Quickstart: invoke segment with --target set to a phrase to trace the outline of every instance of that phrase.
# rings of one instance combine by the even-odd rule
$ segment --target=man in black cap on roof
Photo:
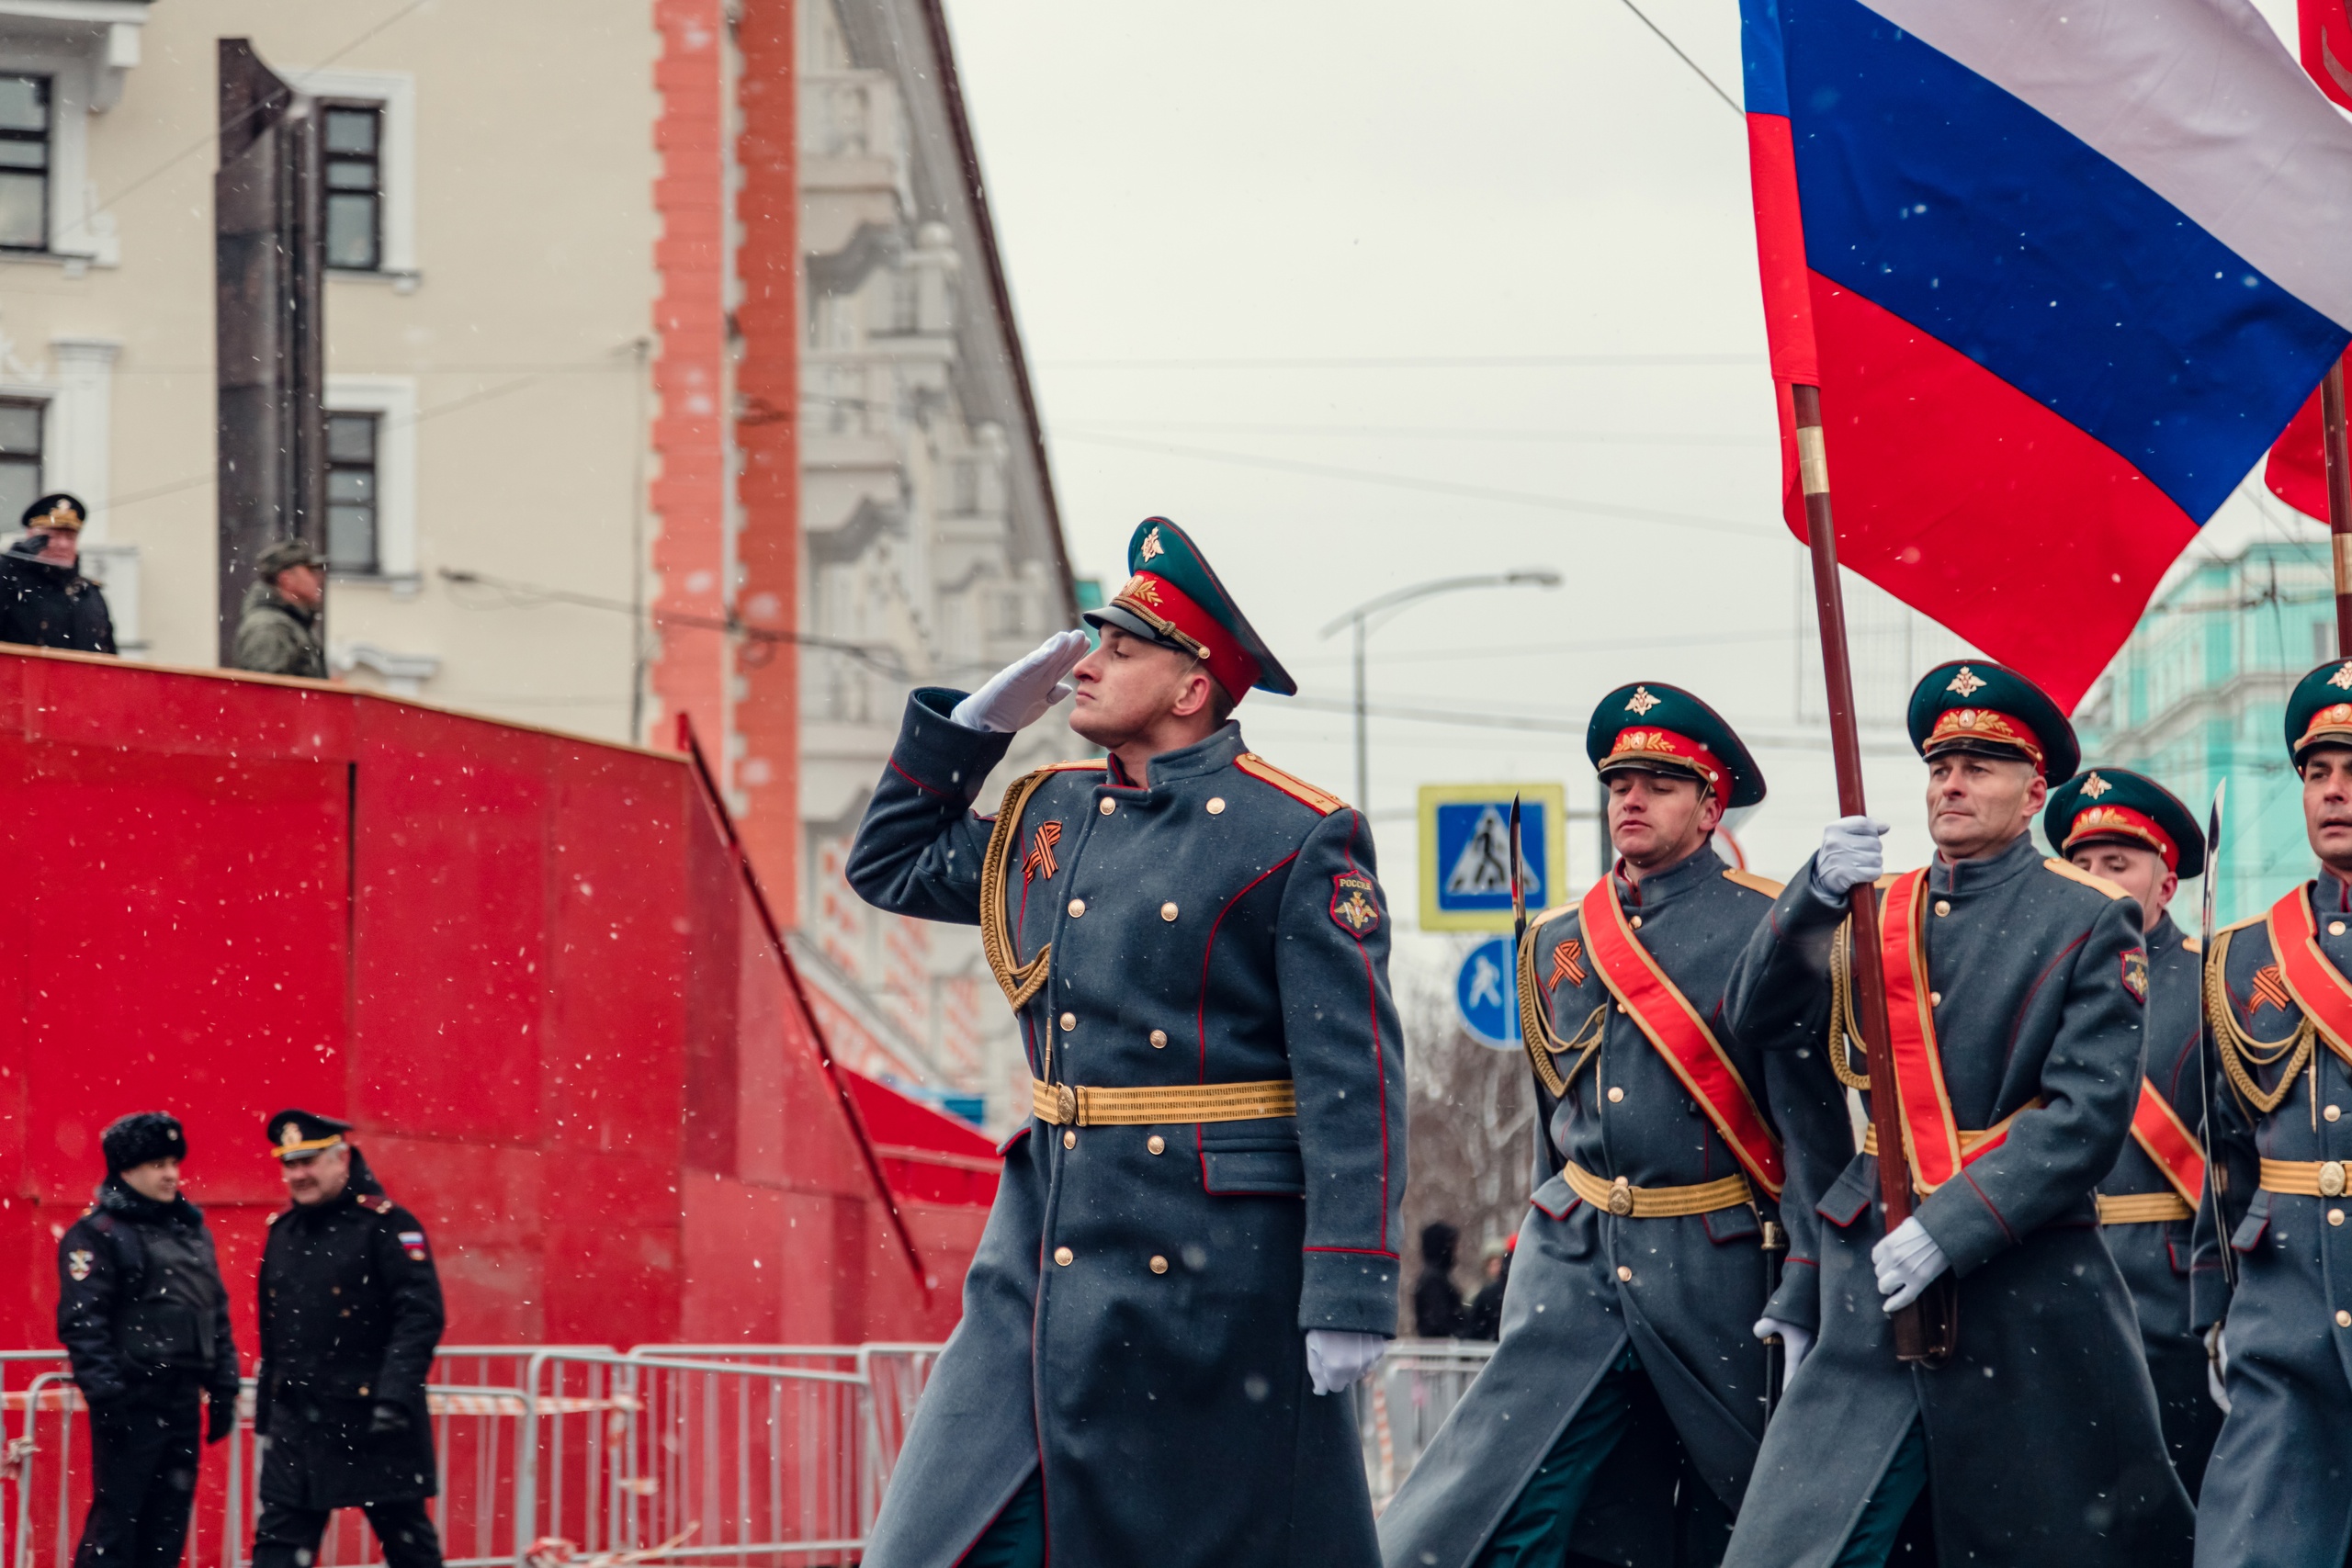
[[[2167,1568],[2188,1561],[2193,1515],[2169,1461],[2127,1288],[2098,1233],[2095,1194],[2127,1139],[2141,1077],[2147,970],[2138,905],[2119,886],[2037,852],[2029,831],[2052,778],[2074,773],[2079,751],[2066,716],[2024,676],[1984,660],[1934,669],[1913,693],[1908,728],[1927,765],[1931,864],[1880,880],[1879,825],[1860,816],[1836,822],[1751,938],[1730,984],[1733,1031],[1817,1082],[1894,1096],[1917,1210],[1888,1235],[1881,1209],[1876,1137],[1792,1135],[1788,1205],[1811,1201],[1819,1218],[1820,1337],[1766,1434],[1725,1562],[1733,1568],[1878,1568],[1910,1524],[1943,1562],[2059,1563],[2070,1568]],[[1849,890],[1879,880],[1893,1086],[1870,1082],[1851,1013]],[[1898,1361],[1890,1318],[1948,1272],[1957,1280],[1957,1347],[1940,1366]]]
[[[199,1210],[178,1190],[188,1144],[178,1120],[162,1111],[124,1116],[105,1129],[101,1140],[107,1170],[92,1207],[60,1238],[58,1332],[90,1416],[93,1496],[75,1559],[76,1568],[171,1568],[181,1557],[197,1480],[199,1425],[207,1441],[218,1442],[234,1429],[240,1368],[212,1237]]]
[[[255,1427],[264,1440],[253,1568],[310,1568],[334,1509],[363,1508],[391,1568],[439,1568],[440,1545],[424,1505],[437,1488],[424,1383],[445,1321],[440,1288],[421,1221],[387,1197],[358,1149],[346,1141],[350,1123],[295,1109],[272,1115],[265,1123],[292,1203],[272,1217],[260,1273],[260,1352]]]
[[[2191,1327],[2193,1222],[2207,1179],[2202,1126],[2203,951],[2199,938],[2183,933],[2167,910],[2181,880],[2201,876],[2207,864],[2204,834],[2184,804],[2154,780],[2125,769],[2101,768],[2079,774],[2052,791],[2043,818],[2044,836],[2069,862],[2125,889],[2140,906],[2148,964],[2144,1067],[2127,1142],[2115,1167],[2100,1183],[2097,1200],[2103,1235],[2130,1288],[2171,1458],[2194,1500],[2223,1416],[2208,1385],[2211,1369],[2201,1335]],[[2202,1267],[2219,1270],[2210,1250]]]
[[[1602,699],[1589,728],[1588,752],[1605,784],[1615,866],[1581,901],[1538,916],[1521,942],[1519,988],[1536,1101],[1533,1193],[1503,1304],[1500,1347],[1420,1458],[1379,1523],[1388,1568],[1555,1568],[1572,1551],[1577,1562],[1704,1564],[1720,1559],[1763,1433],[1770,1367],[1751,1325],[1774,1318],[1791,1366],[1801,1360],[1817,1322],[1810,1213],[1799,1216],[1800,1245],[1784,1252],[1782,1130],[1766,1075],[1776,1064],[1725,1026],[1724,987],[1781,886],[1726,865],[1711,845],[1724,809],[1761,802],[1764,776],[1733,728],[1692,694],[1657,682],[1624,685]],[[1846,1125],[1833,1086],[1811,1109],[1833,1133]]]
[[[79,571],[79,540],[87,517],[82,502],[71,494],[58,492],[41,497],[27,508],[20,520],[26,534],[0,554],[0,642],[107,654],[117,652],[110,615],[101,587]]]
[[[1351,1402],[1337,1395],[1369,1370],[1396,1327],[1406,1116],[1400,1031],[1387,984],[1388,914],[1362,814],[1248,752],[1229,713],[1249,690],[1295,691],[1193,543],[1171,521],[1154,517],[1132,535],[1129,581],[1091,620],[1102,643],[1065,632],[972,694],[918,690],[850,854],[848,880],[872,904],[904,915],[978,925],[989,963],[1022,1025],[1033,1082],[1032,1119],[1009,1143],[997,1200],[965,1285],[963,1316],[926,1389],[864,1558],[874,1568],[1073,1563],[1363,1568],[1377,1551]],[[1037,771],[1012,783],[993,822],[971,807],[1016,731],[1069,694],[1076,686],[1072,728],[1109,755]]]

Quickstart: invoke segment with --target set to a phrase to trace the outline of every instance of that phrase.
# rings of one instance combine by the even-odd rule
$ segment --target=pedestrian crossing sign
[[[1419,791],[1420,924],[1426,931],[1509,931],[1513,923],[1508,826],[1514,795],[1521,801],[1521,879],[1527,908],[1532,913],[1561,900],[1566,883],[1565,785],[1558,784],[1425,784]]]

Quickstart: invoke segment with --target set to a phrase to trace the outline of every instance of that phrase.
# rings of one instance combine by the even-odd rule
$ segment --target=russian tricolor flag
[[[2352,337],[2352,130],[2244,0],[1742,0],[1747,102],[1759,255],[1783,440],[1784,510],[1803,537],[1789,384],[1820,385],[1840,560],[2074,705],[2125,639],[2165,569],[2256,463]]]

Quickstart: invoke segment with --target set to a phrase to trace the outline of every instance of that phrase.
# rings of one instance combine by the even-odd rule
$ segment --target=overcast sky
[[[1133,523],[1163,513],[1192,531],[1301,686],[1305,704],[1256,694],[1239,711],[1253,748],[1336,793],[1353,795],[1345,636],[1319,642],[1319,628],[1364,599],[1427,579],[1543,565],[1565,574],[1563,589],[1471,592],[1416,606],[1373,637],[1370,686],[1374,705],[1533,716],[1575,726],[1573,736],[1374,718],[1370,796],[1392,901],[1408,919],[1417,897],[1411,806],[1421,783],[1564,778],[1575,805],[1591,804],[1580,728],[1601,694],[1634,678],[1686,684],[1743,728],[1783,742],[1759,754],[1772,794],[1742,835],[1758,870],[1784,876],[1808,853],[1835,805],[1828,755],[1797,721],[1800,549],[1778,521],[1776,432],[1759,310],[1742,119],[1619,0],[1484,0],[1476,6],[1199,1],[1182,6],[1105,6],[1098,0],[968,0],[952,6],[958,51],[1078,570],[1116,585]],[[1739,48],[1735,0],[1639,0],[1645,13],[1736,99]],[[1895,822],[1894,864],[1927,856],[1917,760],[1892,750],[1871,763],[1872,807]],[[1572,886],[1597,872],[1595,829],[1572,831]],[[2232,532],[2267,525],[2240,500]],[[2263,7],[2290,27],[2292,0]]]

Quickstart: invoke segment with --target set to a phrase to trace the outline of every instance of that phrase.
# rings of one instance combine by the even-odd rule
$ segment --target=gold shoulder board
[[[1743,870],[1727,868],[1723,874],[1725,879],[1744,887],[1762,894],[1770,898],[1777,899],[1784,890],[1785,884]]]
[[[1298,800],[1326,816],[1346,808],[1347,803],[1339,797],[1305,782],[1268,762],[1255,753],[1245,752],[1236,758],[1235,764],[1238,768]]]
[[[2122,899],[2132,897],[2125,889],[2111,881],[2078,868],[2069,863],[2052,858],[2045,858],[2044,864],[2052,873],[2098,890],[2111,899]]]
[[[2184,936],[2182,944],[2185,950],[2190,953],[2201,954],[2203,951],[2203,946],[2200,939],[2195,936]]]

